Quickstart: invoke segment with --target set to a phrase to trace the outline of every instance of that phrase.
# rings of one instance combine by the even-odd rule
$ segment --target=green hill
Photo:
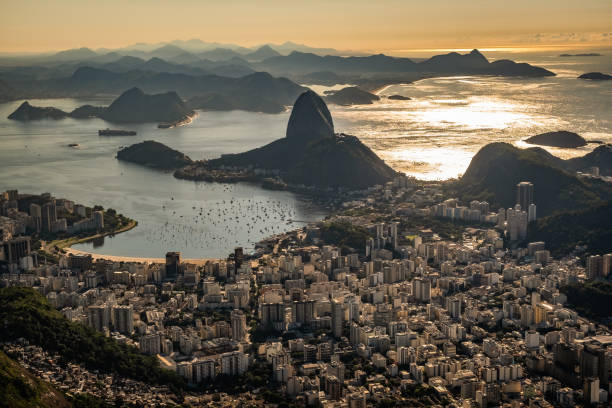
[[[537,223],[530,225],[529,238],[534,241],[545,241],[547,247],[556,255],[565,255],[578,245],[586,245],[588,253],[600,254],[612,252],[612,202],[606,204],[578,211],[568,212],[538,219]]]
[[[0,341],[13,341],[23,338],[49,352],[57,353],[67,360],[82,364],[89,368],[111,373],[116,373],[133,379],[155,384],[164,384],[176,389],[184,387],[184,381],[176,373],[161,368],[157,358],[141,354],[136,348],[118,343],[91,328],[69,321],[58,311],[50,306],[44,297],[31,288],[11,287],[0,289]]]
[[[534,185],[534,202],[537,206],[538,216],[546,216],[558,212],[579,210],[604,203],[610,197],[611,189],[602,183],[590,182],[579,178],[561,167],[563,162],[541,149],[520,149],[506,143],[492,143],[483,147],[473,158],[466,172],[454,187],[461,198],[466,201],[473,199],[488,200],[494,208],[499,205],[507,208],[516,205],[516,184],[522,181],[531,181]]]
[[[49,384],[35,377],[17,363],[8,357],[4,352],[0,351],[0,407],[20,408],[39,407],[58,408],[71,407],[71,404],[64,395],[55,389]]]

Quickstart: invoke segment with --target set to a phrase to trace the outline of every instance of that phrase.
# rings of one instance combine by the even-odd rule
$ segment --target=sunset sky
[[[592,47],[612,45],[612,0],[515,0],[511,1],[473,0],[344,0],[274,1],[234,0],[212,1],[181,0],[173,1],[151,0],[112,0],[96,1],[74,0],[0,0],[0,52],[52,51],[85,46],[95,49],[100,47],[115,48],[138,42],[152,43],[172,40],[193,38],[251,46],[266,43],[280,43],[288,40],[313,46],[376,52],[399,52],[416,49],[427,49],[513,47],[537,47],[565,45]]]

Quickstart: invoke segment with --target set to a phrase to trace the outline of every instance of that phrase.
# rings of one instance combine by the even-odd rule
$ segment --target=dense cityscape
[[[0,408],[605,408],[612,403],[612,0],[567,1],[397,0],[221,1],[4,1],[0,2]]]
[[[68,254],[56,245],[34,250],[31,238],[86,229],[92,233],[104,230],[103,208],[93,209],[46,194],[35,196],[9,191],[2,194],[2,257],[9,267],[0,277],[2,287],[31,287],[67,320],[88,326],[117,342],[156,357],[161,367],[176,373],[186,383],[181,392],[121,375],[105,374],[81,364],[61,364],[62,358],[24,341],[4,343],[5,352],[59,389],[88,393],[111,403],[119,398],[146,405],[179,403],[218,404],[240,401],[255,406],[283,402],[300,406],[353,407],[398,405],[513,406],[572,406],[578,404],[607,404],[610,383],[612,335],[603,321],[586,318],[568,305],[567,286],[606,278],[610,273],[612,254],[588,257],[585,269],[574,254],[552,259],[545,242],[525,242],[528,222],[535,220],[537,187],[525,181],[516,185],[516,207],[491,211],[487,202],[473,201],[464,206],[454,198],[447,198],[438,183],[419,185],[413,178],[399,177],[385,185],[372,188],[360,200],[353,200],[323,222],[260,241],[254,254],[246,254],[238,247],[227,259],[211,260],[199,265],[182,262],[180,252],[167,252],[165,263],[115,262],[80,254]],[[460,227],[450,233],[425,227],[430,216]],[[409,227],[405,220],[423,219],[423,226]]]

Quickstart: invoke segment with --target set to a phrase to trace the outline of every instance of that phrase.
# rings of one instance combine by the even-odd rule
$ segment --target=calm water
[[[161,130],[152,123],[125,127],[139,132],[135,137],[99,137],[96,130],[112,126],[99,119],[48,121],[18,123],[5,119],[22,101],[0,104],[0,189],[14,188],[33,193],[46,191],[89,205],[98,204],[116,209],[140,222],[138,228],[96,244],[83,244],[75,248],[113,255],[159,257],[169,250],[180,250],[187,257],[223,257],[237,245],[252,249],[252,244],[265,236],[301,225],[287,220],[309,221],[322,218],[325,212],[292,193],[263,190],[247,183],[230,185],[176,180],[169,174],[117,161],[114,156],[120,146],[152,139],[184,152],[194,159],[210,158],[256,147],[283,136],[289,114],[271,115],[242,112],[201,113],[190,126]],[[579,74],[590,71],[612,72],[612,50],[603,57],[558,58],[558,53],[513,55],[514,59],[541,65],[557,73],[557,77],[537,79],[514,79],[479,77],[461,77],[429,79],[406,85],[394,85],[380,91],[381,95],[400,94],[411,97],[411,101],[381,101],[372,105],[357,107],[330,107],[337,130],[358,136],[396,169],[424,179],[446,179],[463,173],[477,150],[491,141],[504,141],[523,146],[522,139],[540,132],[563,129],[577,132],[587,138],[612,142],[612,82],[590,82],[575,79]],[[109,101],[62,99],[32,101],[33,105],[58,107],[67,110],[86,103],[105,104]],[[591,145],[577,150],[551,149],[554,154],[564,157],[584,154],[596,146]],[[68,143],[80,143],[79,150],[68,147]]]
[[[116,160],[114,155],[120,146],[153,139],[190,154],[193,159],[209,158],[228,152],[237,152],[256,147],[271,141],[283,133],[288,115],[266,115],[242,112],[220,113],[201,113],[190,126],[164,130],[157,129],[155,123],[125,127],[139,132],[135,137],[98,137],[97,130],[111,125],[97,119],[83,120],[68,119],[57,121],[50,120],[22,123],[7,120],[6,116],[18,106],[19,102],[0,105],[0,189],[16,188],[23,192],[36,193],[48,191],[59,197],[65,197],[89,205],[97,204],[113,208],[139,221],[139,227],[111,238],[105,238],[103,243],[76,245],[77,249],[112,255],[154,257],[161,257],[169,250],[180,250],[186,258],[215,257],[226,256],[236,245],[252,248],[254,243],[267,236],[303,225],[302,221],[288,224],[288,220],[311,221],[321,218],[326,214],[306,200],[291,193],[265,190],[250,184],[222,184],[176,180],[172,175]],[[68,110],[84,103],[105,101],[63,100],[33,100],[33,104],[42,106],[52,105]],[[71,143],[81,144],[78,150],[67,146]]]

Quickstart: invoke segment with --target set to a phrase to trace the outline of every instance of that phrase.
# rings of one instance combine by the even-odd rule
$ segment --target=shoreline
[[[91,255],[93,260],[107,260],[115,262],[132,262],[152,264],[165,264],[166,260],[162,258],[134,257],[129,256],[109,255],[101,254],[70,248],[72,247],[68,247],[64,249],[67,254],[80,255]],[[194,264],[198,266],[202,266],[208,262],[216,260],[216,258],[192,258],[190,259],[181,259],[182,263]]]

